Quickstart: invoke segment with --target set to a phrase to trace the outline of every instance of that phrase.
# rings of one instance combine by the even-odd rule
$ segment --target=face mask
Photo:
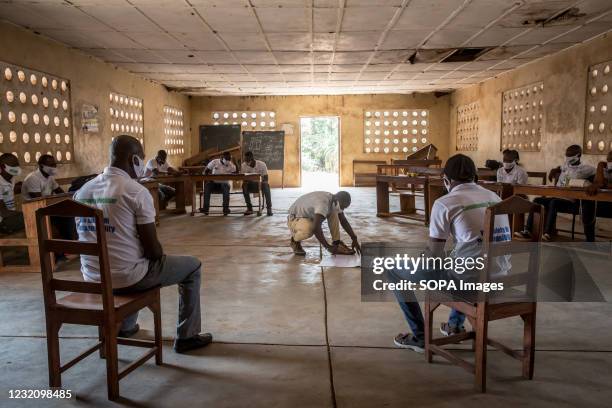
[[[576,155],[574,156],[568,157],[567,156],[565,160],[567,165],[573,166],[578,164],[580,161],[580,155]]]
[[[47,174],[50,176],[55,176],[57,173],[57,168],[44,165],[42,165],[42,170]]]
[[[134,173],[135,171],[136,177],[136,178],[140,178],[144,177],[146,169],[143,161],[139,156],[135,155],[134,155],[132,159],[133,163],[132,162]]]
[[[451,189],[451,184],[449,180],[445,177],[443,177],[443,181],[445,189],[450,193]]]
[[[509,163],[505,162],[503,164],[503,168],[506,170],[510,170],[515,167],[515,163],[514,161]]]
[[[19,166],[14,166],[16,167],[5,165],[4,164],[4,168],[6,172],[12,176],[14,176],[16,177],[20,175],[22,170]]]

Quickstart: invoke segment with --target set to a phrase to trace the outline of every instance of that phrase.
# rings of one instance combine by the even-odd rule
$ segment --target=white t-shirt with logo
[[[466,183],[455,186],[448,194],[437,199],[434,203],[432,209],[429,230],[429,237],[446,240],[452,237],[456,245],[451,256],[455,257],[480,256],[480,253],[462,253],[460,248],[465,248],[469,252],[476,246],[464,245],[468,243],[476,244],[483,241],[486,208],[501,201],[500,197],[493,192],[475,183]],[[497,215],[495,221],[493,241],[498,242],[511,241],[511,230],[508,215]],[[499,256],[497,260],[498,269],[492,272],[493,275],[504,274],[510,269],[509,256]]]
[[[134,284],[141,280],[147,273],[149,262],[144,256],[144,250],[138,235],[137,225],[155,223],[155,209],[153,199],[149,191],[121,169],[114,167],[106,167],[104,172],[88,182],[76,193],[75,200],[103,210],[105,223],[107,244],[113,287],[118,288],[126,287]],[[81,255],[81,271],[85,281],[100,282],[100,275],[98,258],[93,256]],[[95,220],[83,217],[77,219],[76,223],[80,241],[96,241]]]
[[[16,210],[15,204],[14,195],[14,178],[11,179],[11,181],[7,181],[5,178],[0,175],[0,201],[3,201],[8,210]],[[0,215],[0,222],[2,221],[2,217]]]
[[[526,171],[520,166],[515,164],[513,168],[508,172],[501,166],[497,171],[497,182],[513,184],[528,184],[528,175]]]
[[[41,196],[49,196],[53,194],[53,191],[59,187],[53,176],[46,177],[41,173],[40,168],[27,176],[23,182],[22,188],[22,192],[23,196],[27,199],[32,198],[29,193],[40,193]]]
[[[236,167],[233,162],[224,160],[220,159],[215,159],[208,163],[206,168],[211,171],[212,175],[223,174],[231,174],[236,172]],[[216,182],[221,183],[229,183],[229,181],[223,180],[216,180]]]
[[[596,168],[590,165],[581,162],[580,164],[574,166],[565,164],[561,165],[561,172],[556,186],[564,187],[569,185],[570,180],[578,179],[581,180],[587,179],[595,175],[596,171]]]
[[[146,165],[146,169],[147,171],[146,176],[150,176],[151,175],[153,170],[157,170],[160,173],[168,173],[170,167],[171,167],[168,161],[166,160],[161,166],[154,157],[148,161]]]
[[[303,218],[314,219],[315,214],[319,214],[326,218],[333,212],[337,213],[341,213],[342,211],[338,204],[333,202],[333,194],[325,191],[314,191],[306,194],[298,198],[290,207],[288,211],[289,215],[298,218]]]
[[[264,162],[259,160],[255,160],[255,166],[251,167],[246,161],[241,164],[241,172],[245,174],[249,173],[253,173],[263,175],[267,175],[268,173],[267,167],[265,163]]]

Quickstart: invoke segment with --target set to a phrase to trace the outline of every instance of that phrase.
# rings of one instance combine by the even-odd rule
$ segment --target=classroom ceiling
[[[194,95],[257,95],[402,93],[452,90],[480,82],[571,46],[588,40],[612,29],[612,0],[248,0],[0,0],[0,17],[171,88]]]

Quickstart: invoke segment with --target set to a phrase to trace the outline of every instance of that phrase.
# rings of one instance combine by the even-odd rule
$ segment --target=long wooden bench
[[[373,172],[356,172],[356,165],[369,166],[375,166],[387,163],[383,160],[368,160],[356,159],[352,161],[353,182],[353,186],[356,187],[376,186],[376,178],[377,172],[371,171]]]

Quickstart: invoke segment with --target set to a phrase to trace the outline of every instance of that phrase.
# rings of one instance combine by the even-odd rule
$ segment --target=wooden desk
[[[152,197],[154,202],[155,212],[156,212],[155,221],[156,225],[159,225],[159,215],[160,215],[158,191],[159,183],[157,180],[152,179],[150,180],[139,180],[139,183],[144,186],[148,190]]]
[[[370,166],[375,165],[386,164],[386,161],[382,160],[364,160],[354,159],[352,163],[353,183],[353,187],[370,186],[375,185],[375,181],[376,173],[362,172],[357,173],[355,170],[356,165],[368,165]]]
[[[159,175],[152,178],[160,184],[169,185],[175,189],[175,196],[176,208],[172,212],[176,214],[185,214],[186,210],[187,198],[189,197],[188,190],[191,187],[189,175]],[[158,201],[158,207],[159,205],[159,199]]]
[[[567,199],[573,199],[595,201],[603,201],[612,202],[612,189],[600,189],[596,195],[591,196],[586,194],[585,189],[580,187],[562,187],[543,185],[530,185],[520,184],[518,185],[514,185],[514,194],[534,195],[538,196],[553,197]]]
[[[22,203],[22,210],[24,218],[26,237],[28,241],[28,253],[30,265],[21,271],[28,272],[40,272],[40,258],[38,248],[38,239],[36,223],[36,210],[61,201],[72,198],[73,193],[65,193],[26,200]],[[51,258],[52,268],[55,268],[55,261],[53,257]],[[49,224],[47,227],[52,228]]]
[[[203,183],[209,181],[249,181],[258,183],[259,197],[257,215],[261,215],[263,208],[261,196],[262,194],[262,176],[259,174],[227,174],[213,175],[211,174],[207,175],[202,174],[198,175],[190,175],[189,177],[192,190],[192,207],[191,216],[194,216],[196,212],[196,204],[197,200],[196,193],[197,183]]]
[[[429,182],[429,178],[424,176],[403,176],[379,174],[376,177],[377,215],[378,217],[390,217],[394,216],[421,221],[427,226],[429,223],[429,191],[428,186]],[[414,203],[414,199],[415,195],[411,193],[400,193],[400,212],[390,212],[389,203],[389,185],[422,186],[424,194],[423,194],[425,203],[424,214],[417,214],[417,209]]]

